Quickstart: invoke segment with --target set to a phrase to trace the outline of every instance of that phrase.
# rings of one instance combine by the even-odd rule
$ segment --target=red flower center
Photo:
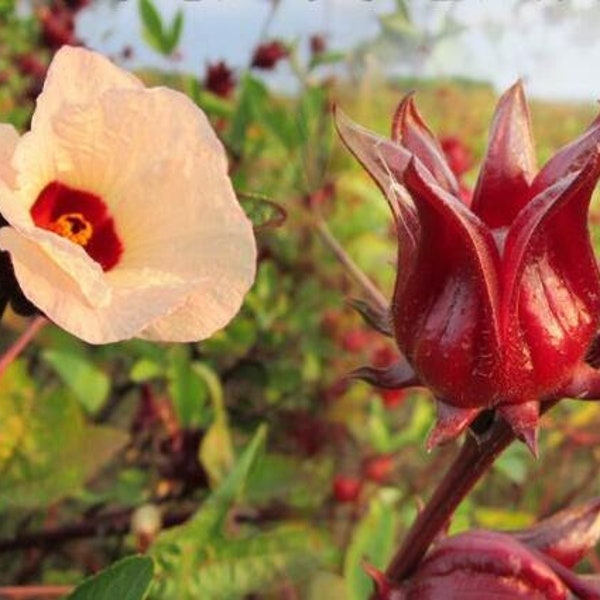
[[[122,243],[115,230],[114,222],[104,202],[99,196],[83,191],[71,188],[59,182],[55,181],[47,185],[38,196],[30,211],[34,222],[38,227],[51,231],[83,247],[90,257],[101,265],[104,271],[109,271],[119,262],[123,249]]]

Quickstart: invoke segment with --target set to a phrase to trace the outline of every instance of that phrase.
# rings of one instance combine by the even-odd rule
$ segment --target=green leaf
[[[140,556],[133,556],[121,560],[96,575],[87,579],[74,590],[65,600],[143,600],[146,596],[153,576],[153,562],[151,558]]]
[[[180,10],[178,10],[172,23],[168,33],[166,37],[166,43],[165,48],[166,54],[172,54],[175,49],[178,45],[181,37],[183,26],[183,12]]]
[[[473,513],[478,526],[487,529],[504,529],[509,530],[516,529],[520,529],[532,526],[536,521],[535,515],[529,512],[523,511],[516,511],[513,509],[504,510],[499,508],[487,507],[475,507]]]
[[[172,51],[175,46],[171,47],[171,36],[177,36],[176,43],[180,34],[181,24],[177,25],[177,16],[169,34],[166,34],[160,14],[152,0],[140,0],[139,7],[139,11],[143,26],[142,35],[146,42],[153,48],[160,53],[168,56]],[[179,31],[176,30],[179,26]]]
[[[78,400],[88,413],[94,415],[103,405],[110,390],[110,381],[107,375],[99,368],[84,354],[63,349],[52,348],[43,351],[42,355],[45,361],[50,365],[65,384],[75,395]]]
[[[17,360],[3,376],[3,386],[0,392],[0,413],[3,417],[3,432],[0,438],[0,510],[15,508],[25,509],[46,506],[63,498],[76,494],[128,440],[127,434],[112,428],[88,425],[85,421],[79,404],[70,394],[54,390],[44,393],[35,390],[21,363]]]
[[[133,364],[130,373],[131,380],[136,383],[141,383],[164,375],[164,365],[148,358],[141,358]]]
[[[525,483],[528,475],[528,468],[531,463],[531,457],[529,452],[525,446],[520,444],[512,444],[499,456],[494,465],[493,469],[501,473],[510,481],[516,484],[521,485]]]
[[[285,503],[292,507],[303,508],[316,508],[322,505],[331,491],[331,481],[333,473],[333,464],[329,457],[314,457],[309,461],[289,455],[270,453],[264,456],[254,469],[247,487],[246,498],[250,503],[263,504],[268,502]]]
[[[201,462],[209,477],[211,487],[215,487],[222,482],[231,469],[234,462],[233,444],[227,414],[224,403],[221,383],[216,373],[202,363],[195,362],[192,369],[203,379],[210,392],[214,415],[214,419],[202,441],[199,454]]]
[[[347,552],[344,567],[344,575],[347,582],[348,600],[363,600],[369,596],[373,588],[372,581],[365,573],[361,565],[363,560],[380,569],[384,569],[393,552],[397,524],[396,509],[379,497],[372,500],[368,512],[358,525],[355,530]]]
[[[250,75],[248,73],[240,82],[239,86],[240,92],[237,106],[231,122],[231,126],[228,135],[229,144],[234,151],[242,153],[246,139],[247,129],[254,120],[257,112],[268,96],[268,91],[264,84]]]
[[[192,428],[206,425],[207,417],[207,409],[208,391],[205,380],[191,366],[191,351],[188,346],[179,345],[171,347],[167,354],[167,377],[169,394],[174,406],[179,423],[183,428]]]
[[[255,229],[260,229],[270,227],[280,227],[285,221],[287,217],[287,213],[283,207],[276,203],[259,194],[242,193],[238,192],[239,201],[246,214],[251,221]]]
[[[340,575],[325,571],[319,571],[308,582],[306,594],[301,596],[307,600],[322,600],[326,599],[337,600],[341,600],[347,597],[346,590],[345,581]]]
[[[327,52],[323,52],[318,54],[312,58],[309,65],[309,70],[323,65],[334,64],[343,61],[346,57],[346,53],[338,51],[329,51]]]
[[[225,598],[240,598],[250,593],[268,591],[269,585],[283,577],[294,580],[309,575],[333,557],[333,550],[328,538],[314,529],[301,525],[283,525],[267,532],[255,534],[249,537],[213,544],[198,562],[187,561],[186,569],[178,574],[177,580],[171,580],[171,585],[164,586],[159,597],[163,600],[190,600],[199,598],[219,600]]]
[[[241,495],[245,486],[248,475],[263,450],[266,436],[266,428],[261,426],[222,484],[214,491],[190,520],[185,524],[162,533],[152,547],[153,552],[156,557],[160,556],[161,550],[174,544],[191,543],[196,547],[201,547],[219,533],[229,511],[235,502]]]

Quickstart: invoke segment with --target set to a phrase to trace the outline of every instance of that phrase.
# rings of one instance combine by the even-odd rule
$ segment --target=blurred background
[[[413,0],[406,3],[406,14],[397,12],[395,0],[280,0],[275,15],[270,0],[159,0],[155,3],[167,17],[184,10],[187,25],[179,47],[181,68],[194,73],[204,62],[222,59],[237,69],[247,65],[247,50],[266,32],[271,36],[295,41],[316,33],[323,35],[331,48],[340,51],[367,50],[386,73],[423,77],[458,76],[490,82],[497,89],[504,89],[518,78],[523,78],[531,95],[543,98],[592,101],[600,96],[597,69],[600,59],[600,40],[597,34],[600,23],[600,7],[596,0],[508,0],[501,2],[486,0]],[[129,44],[135,52],[135,66],[162,64],[139,40],[139,22],[135,0],[122,0],[115,3],[97,2],[80,14],[76,32],[92,47],[114,54]],[[294,78],[284,68],[272,80],[285,89],[293,88]]]
[[[365,297],[365,277],[390,299],[395,279],[396,241],[388,208],[376,186],[343,148],[334,131],[331,109],[334,103],[367,128],[386,134],[397,102],[411,90],[461,184],[461,194],[469,198],[487,142],[487,132],[499,94],[521,77],[529,95],[540,165],[560,147],[578,136],[595,116],[600,95],[600,2],[596,0],[81,0],[0,0],[0,119],[26,132],[52,56],[64,44],[84,45],[101,52],[151,85],[166,85],[184,92],[205,112],[226,147],[234,187],[255,228],[260,252],[257,280],[239,315],[226,329],[204,343],[162,346],[139,340],[93,348],[48,325],[4,375],[0,387],[0,585],[70,586],[132,552],[148,552],[155,558],[157,574],[150,598],[164,600],[239,598],[364,600],[372,587],[361,561],[383,568],[415,516],[420,499],[427,498],[457,449],[454,442],[427,455],[423,444],[434,419],[434,406],[426,391],[378,389],[346,377],[360,365],[390,366],[399,356],[393,340],[369,328],[347,300]],[[597,403],[563,402],[543,418],[538,462],[517,442],[506,451],[487,478],[461,506],[450,529],[525,527],[561,508],[596,495],[600,481],[600,411]],[[27,323],[24,307],[14,303],[3,320],[0,351],[6,349]],[[592,550],[583,565],[587,573],[600,571],[600,555]],[[258,428],[269,430],[262,453],[251,443]],[[592,208],[592,235],[598,236],[599,210]]]

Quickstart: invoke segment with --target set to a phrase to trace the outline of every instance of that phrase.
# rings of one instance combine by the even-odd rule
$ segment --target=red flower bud
[[[288,49],[279,41],[275,40],[273,41],[261,44],[256,49],[252,61],[252,66],[264,70],[270,70],[274,68],[279,61],[287,57],[289,53]]]
[[[496,409],[534,450],[540,400],[566,395],[587,396],[600,393],[598,373],[583,361],[598,329],[600,314],[600,279],[587,228],[587,211],[593,190],[600,175],[600,118],[579,138],[558,152],[539,172],[536,167],[529,115],[522,88],[519,82],[501,97],[492,125],[489,146],[470,207],[462,200],[459,186],[440,146],[416,109],[411,95],[402,100],[395,116],[391,141],[363,129],[338,111],[336,124],[343,140],[383,190],[394,214],[398,243],[398,270],[391,310],[393,332],[404,359],[383,373],[362,370],[360,374],[381,387],[404,387],[419,381],[431,389],[438,400],[438,423],[429,440],[429,447],[458,435],[483,410]]]
[[[327,44],[326,40],[324,36],[319,34],[311,35],[309,42],[311,54],[314,56],[317,56],[325,52]]]
[[[223,60],[216,63],[207,65],[206,74],[204,82],[205,88],[214,94],[225,98],[230,96],[234,89],[236,84],[236,79],[233,72]]]
[[[38,13],[38,17],[41,25],[41,33],[44,44],[52,50],[56,50],[65,45],[78,45],[81,43],[75,35],[75,23],[74,14],[67,8],[58,5],[54,5],[49,8],[45,7],[41,8]]]

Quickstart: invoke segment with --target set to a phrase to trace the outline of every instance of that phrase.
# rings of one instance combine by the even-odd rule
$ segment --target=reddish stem
[[[9,599],[25,599],[29,598],[33,599],[65,597],[63,596],[69,593],[73,590],[72,586],[31,585],[33,586],[12,586],[0,587],[0,598],[8,600]]]
[[[461,450],[425,507],[418,516],[408,533],[403,544],[389,565],[386,574],[390,581],[400,582],[410,576],[415,570],[431,544],[441,531],[445,529],[457,507],[493,463],[498,456],[515,438],[513,431],[504,420],[496,420],[485,434],[477,439],[472,435],[468,434]]]
[[[490,427],[485,426],[490,414],[483,414],[470,426],[477,434],[468,433],[462,448],[427,504],[414,522],[403,543],[389,565],[385,575],[389,581],[399,583],[413,574],[433,541],[447,526],[457,507],[491,466],[499,455],[514,441],[515,435],[511,428],[503,419],[496,417]],[[551,398],[541,403],[540,414],[546,413],[559,399]]]
[[[2,375],[6,369],[19,355],[28,345],[42,327],[48,323],[48,320],[43,316],[38,316],[31,320],[27,327],[9,348],[0,357],[0,375]]]

